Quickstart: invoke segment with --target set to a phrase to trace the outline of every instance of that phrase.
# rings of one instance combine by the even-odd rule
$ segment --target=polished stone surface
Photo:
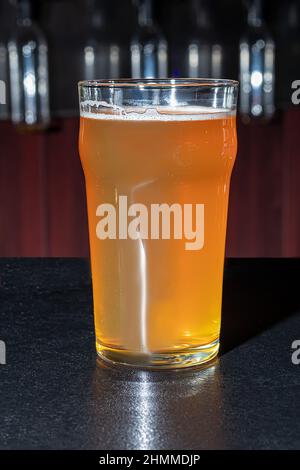
[[[94,344],[90,277],[88,261],[76,259],[1,259],[0,264],[0,340],[6,341],[7,365],[0,365],[0,449],[247,449],[294,449],[300,447],[300,365],[293,365],[291,343],[300,337],[300,301],[299,290],[300,260],[227,260],[225,270],[221,354],[211,367],[201,370],[158,372],[135,371],[124,367],[108,367],[96,359]]]

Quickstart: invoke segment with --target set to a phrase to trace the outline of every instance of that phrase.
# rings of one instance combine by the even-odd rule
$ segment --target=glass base
[[[219,347],[219,338],[213,342],[197,347],[169,353],[169,352],[142,354],[131,353],[124,350],[110,348],[106,347],[98,342],[96,342],[96,350],[100,358],[111,363],[119,364],[144,369],[152,369],[156,370],[163,369],[172,369],[193,367],[201,365],[210,361],[215,358],[218,353]]]

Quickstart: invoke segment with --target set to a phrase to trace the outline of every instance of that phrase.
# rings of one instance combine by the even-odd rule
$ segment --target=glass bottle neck
[[[100,29],[104,27],[105,23],[105,19],[103,10],[101,2],[97,2],[96,0],[89,0],[87,6],[88,4],[87,13],[87,20],[88,26],[96,29]]]
[[[205,29],[209,28],[210,24],[210,21],[209,14],[206,2],[202,0],[192,0],[192,5],[191,12],[193,16],[193,18],[192,18],[195,22],[198,28]]]
[[[29,0],[18,0],[17,5],[17,23],[20,25],[30,25],[32,22],[32,8],[31,1]]]
[[[248,25],[254,27],[258,27],[262,26],[263,22],[262,9],[262,1],[260,0],[252,0],[248,10]]]
[[[144,26],[152,26],[153,24],[153,9],[152,0],[138,0],[138,22],[139,26],[143,27]]]

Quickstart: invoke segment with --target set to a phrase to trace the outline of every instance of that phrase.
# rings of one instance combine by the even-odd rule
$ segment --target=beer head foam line
[[[81,103],[81,109],[80,113],[81,117],[103,120],[119,120],[142,121],[192,121],[219,119],[223,117],[234,116],[236,112],[223,108],[215,108],[200,106],[184,106],[180,107],[162,106],[151,106],[145,108],[133,107],[123,107],[109,104],[105,102],[96,102],[89,100],[87,100]]]

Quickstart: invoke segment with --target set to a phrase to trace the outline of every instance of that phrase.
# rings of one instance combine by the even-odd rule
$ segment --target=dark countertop
[[[0,365],[0,449],[192,449],[300,449],[300,365],[294,365],[291,360],[291,343],[300,337],[300,296],[299,291],[300,260],[227,260],[225,269],[222,332],[222,352],[212,367],[201,370],[158,372],[137,371],[121,367],[108,367],[98,361],[95,354],[89,269],[87,261],[78,259],[1,259],[0,264],[0,340],[6,341],[7,365]]]

